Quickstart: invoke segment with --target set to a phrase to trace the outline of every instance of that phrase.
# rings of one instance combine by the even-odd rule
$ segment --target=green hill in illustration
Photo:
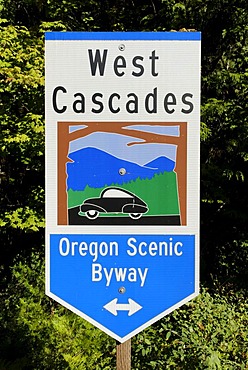
[[[142,217],[149,216],[174,215],[180,215],[179,207],[177,185],[177,177],[176,173],[172,171],[173,172],[165,172],[161,174],[157,174],[151,179],[141,179],[139,178],[133,181],[128,182],[121,185],[117,184],[111,184],[111,186],[116,186],[122,189],[126,189],[141,198],[148,206],[150,210]],[[68,192],[68,208],[72,208],[81,205],[85,199],[96,197],[100,196],[102,190],[107,187],[95,188],[87,187],[82,191],[74,191],[70,189]],[[106,214],[102,213],[101,216],[113,216],[113,214]],[[122,216],[118,213],[118,217]]]

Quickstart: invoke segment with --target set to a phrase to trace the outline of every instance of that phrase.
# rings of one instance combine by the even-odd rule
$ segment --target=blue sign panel
[[[64,234],[60,235],[52,234],[50,238],[50,293],[61,300],[64,305],[86,318],[121,342],[125,340],[164,315],[176,306],[181,305],[184,300],[195,293],[195,237],[191,235],[71,235]]]

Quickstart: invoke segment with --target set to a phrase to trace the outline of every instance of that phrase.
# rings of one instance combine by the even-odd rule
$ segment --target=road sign
[[[53,32],[46,34],[46,277],[46,293],[51,297],[121,342],[123,342],[198,294],[199,275],[199,174],[200,34],[196,32],[146,33],[116,33]]]

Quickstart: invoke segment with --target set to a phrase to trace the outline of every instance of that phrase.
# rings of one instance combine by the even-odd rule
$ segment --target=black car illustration
[[[138,219],[149,210],[147,204],[134,194],[126,190],[120,188],[114,187],[110,187],[103,190],[99,198],[92,198],[86,199],[80,207],[81,212],[84,212],[87,218],[92,219],[96,219],[100,213],[122,213],[127,214],[133,219]]]

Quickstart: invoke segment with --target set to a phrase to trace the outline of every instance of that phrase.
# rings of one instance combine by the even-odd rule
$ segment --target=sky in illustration
[[[69,154],[84,148],[93,147],[101,150],[118,158],[142,165],[147,163],[160,156],[164,156],[176,162],[176,146],[174,145],[158,143],[139,144],[144,140],[121,134],[111,133],[96,132],[86,136],[70,142],[69,150]],[[175,126],[160,126],[138,125],[125,126],[125,129],[134,129],[138,131],[149,132],[160,135],[179,136],[179,127]],[[87,127],[85,126],[70,126],[70,132]],[[126,146],[129,142],[137,143],[137,145]]]

